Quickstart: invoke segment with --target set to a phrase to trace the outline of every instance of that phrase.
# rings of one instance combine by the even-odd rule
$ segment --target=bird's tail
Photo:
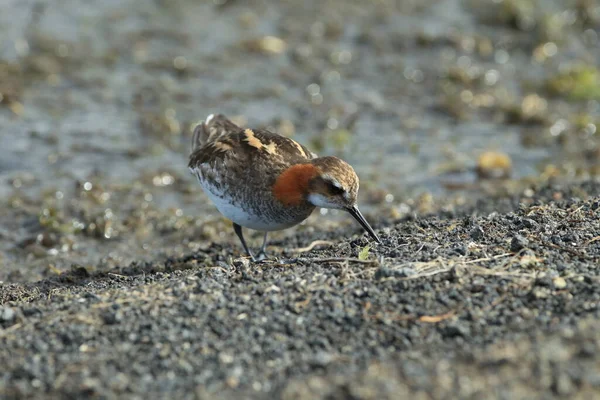
[[[206,119],[206,120],[200,123],[194,128],[192,142],[192,152],[205,144],[216,140],[224,134],[241,129],[222,114],[210,114]]]

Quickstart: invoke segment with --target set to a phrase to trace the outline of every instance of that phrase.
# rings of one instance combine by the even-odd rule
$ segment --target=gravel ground
[[[0,398],[281,398],[285,399],[486,398],[593,398],[600,388],[599,338],[600,292],[598,265],[600,258],[600,183],[589,182],[568,187],[547,187],[532,191],[530,197],[482,202],[463,210],[375,223],[384,243],[367,250],[367,241],[355,226],[326,233],[300,233],[292,239],[272,244],[277,260],[254,264],[238,258],[239,249],[214,245],[187,256],[158,263],[136,263],[93,275],[75,265],[69,273],[35,283],[7,284],[0,286],[0,366]],[[291,248],[312,246],[301,253]]]
[[[598,326],[599,199],[600,153],[600,10],[596,1],[530,0],[245,1],[3,0],[0,21],[0,361],[0,398],[373,398],[593,398],[600,384]],[[251,265],[241,258],[237,240],[186,169],[191,126],[214,111],[225,113],[243,125],[273,128],[322,154],[337,155],[351,163],[361,178],[361,207],[385,242],[369,248],[356,223],[340,215],[315,213],[305,224],[273,235],[271,251],[278,259]],[[588,181],[561,187],[543,185],[564,180]]]
[[[520,193],[532,183],[539,185],[555,179],[582,180],[600,176],[600,8],[595,0],[327,0],[213,0],[141,1],[131,0],[1,0],[0,21],[0,281],[13,283],[38,281],[69,270],[73,263],[98,272],[135,261],[162,261],[236,238],[222,234],[225,224],[186,167],[192,127],[211,113],[224,113],[240,124],[252,128],[267,128],[292,137],[320,155],[335,155],[352,164],[361,180],[360,209],[384,219],[396,219],[415,212],[426,213],[441,207],[440,201],[451,207],[496,193]],[[325,224],[312,218],[304,225],[275,236],[281,240]],[[511,179],[489,182],[486,178],[499,176]]]

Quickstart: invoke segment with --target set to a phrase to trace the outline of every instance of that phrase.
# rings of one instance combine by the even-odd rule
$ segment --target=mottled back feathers
[[[206,121],[198,125],[194,130],[193,151],[190,157],[189,168],[194,171],[203,164],[213,165],[231,158],[235,159],[237,164],[243,163],[246,168],[263,158],[267,157],[273,160],[279,160],[282,164],[291,165],[316,158],[315,154],[302,145],[291,139],[265,130],[240,128],[221,114],[213,116],[209,116]]]
[[[305,201],[288,207],[273,196],[273,188],[279,176],[293,165],[308,163],[317,156],[303,146],[289,138],[264,130],[245,129],[237,126],[222,115],[211,116],[194,130],[193,150],[188,165],[191,171],[198,177],[199,181],[223,215],[244,226],[262,230],[282,229],[297,224],[307,217],[315,207]]]

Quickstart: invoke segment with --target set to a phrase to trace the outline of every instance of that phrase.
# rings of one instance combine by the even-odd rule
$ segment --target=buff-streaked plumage
[[[254,257],[247,247],[241,233],[241,227],[267,232],[291,227],[305,220],[316,206],[348,210],[375,239],[379,239],[359,212],[356,203],[358,188],[358,178],[350,165],[336,157],[318,157],[308,149],[292,139],[264,130],[239,127],[222,115],[212,115],[195,128],[193,138],[189,167],[219,211],[234,223],[234,228],[248,254]]]

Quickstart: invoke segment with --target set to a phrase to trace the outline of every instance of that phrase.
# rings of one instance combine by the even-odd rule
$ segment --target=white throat
[[[315,193],[311,193],[308,197],[308,201],[315,206],[330,209],[343,209],[343,207],[338,204],[333,202],[328,198],[325,196],[321,194]]]

